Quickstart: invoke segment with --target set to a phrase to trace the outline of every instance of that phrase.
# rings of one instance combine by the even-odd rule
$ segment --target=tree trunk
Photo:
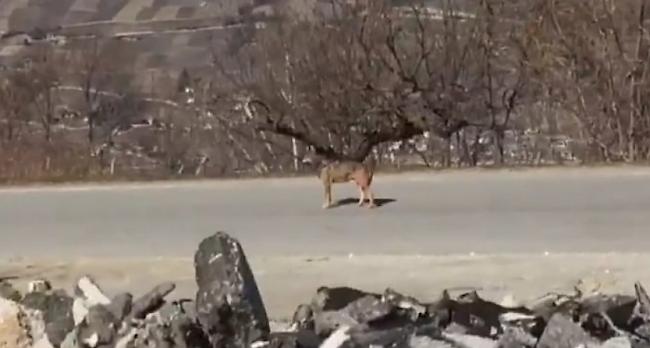
[[[88,141],[90,145],[94,144],[95,139],[94,128],[94,117],[93,117],[89,115],[88,118]]]
[[[51,127],[48,123],[45,127],[45,133],[46,141],[47,143],[51,143],[52,139],[51,138]]]
[[[501,166],[505,164],[504,151],[504,132],[503,132],[499,130],[495,130],[494,132],[495,138],[495,145],[497,149],[498,154],[498,158],[497,162]]]
[[[450,138],[445,138],[447,139],[444,139],[446,145],[446,149],[443,155],[444,156],[443,161],[443,167],[448,168],[452,167],[451,166],[452,148],[452,142]]]

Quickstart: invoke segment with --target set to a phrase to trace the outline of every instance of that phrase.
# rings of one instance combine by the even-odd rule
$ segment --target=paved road
[[[390,254],[499,253],[524,252],[573,252],[650,251],[650,169],[579,169],[565,170],[474,172],[435,174],[378,175],[374,184],[377,197],[396,200],[371,211],[348,205],[325,211],[321,209],[321,189],[316,178],[158,184],[43,188],[20,188],[0,190],[0,257],[137,257],[141,256],[190,257],[200,239],[216,230],[228,231],[240,239],[248,252],[258,255]],[[356,192],[351,185],[335,187],[335,198],[355,197]]]

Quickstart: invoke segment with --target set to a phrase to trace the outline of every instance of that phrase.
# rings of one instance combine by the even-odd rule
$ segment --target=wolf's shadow
[[[358,204],[358,198],[354,198],[350,197],[351,198],[345,198],[337,201],[334,206],[337,207],[345,206],[350,205],[354,205]],[[374,201],[377,207],[381,207],[383,206],[397,201],[396,199],[388,198],[375,198]],[[368,201],[366,198],[365,202],[367,205]]]

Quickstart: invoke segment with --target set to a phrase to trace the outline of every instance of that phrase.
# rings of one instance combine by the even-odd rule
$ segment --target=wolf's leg
[[[324,190],[324,198],[325,200],[322,207],[325,209],[330,208],[332,204],[331,182],[330,182],[328,178],[327,180],[323,180]]]
[[[374,201],[374,196],[369,186],[367,186],[364,191],[366,192],[369,200],[368,207],[369,208],[375,208],[376,206],[376,205]]]
[[[360,207],[363,206],[366,196],[365,192],[362,187],[363,186],[358,185],[360,196],[358,203],[358,204]]]

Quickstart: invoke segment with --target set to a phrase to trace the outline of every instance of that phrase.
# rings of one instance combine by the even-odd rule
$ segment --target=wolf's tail
[[[369,186],[372,182],[372,181],[376,166],[376,161],[373,155],[371,153],[364,161],[364,165],[366,168],[368,172],[369,176],[368,180],[368,184]]]

